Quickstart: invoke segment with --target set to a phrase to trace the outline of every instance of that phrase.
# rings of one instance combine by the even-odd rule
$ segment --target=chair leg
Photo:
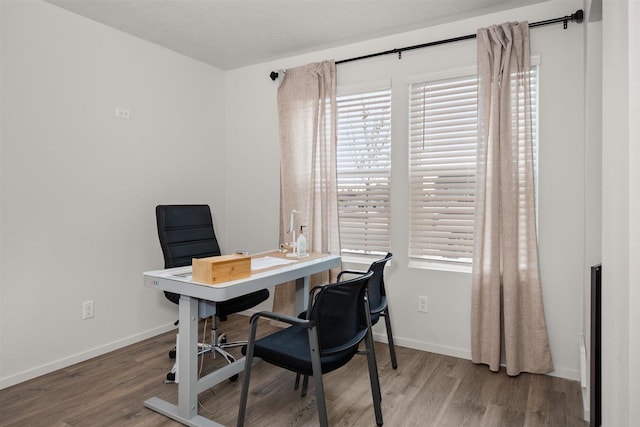
[[[214,352],[213,350],[212,353],[213,358],[216,358],[216,354],[215,347],[218,346],[219,341],[221,338],[218,333],[216,320],[215,315],[211,317],[211,342],[214,348]]]
[[[224,349],[230,348],[241,347],[246,345],[247,343],[247,341],[233,341],[235,342],[231,342],[219,343],[218,346]]]
[[[320,427],[328,427],[328,421],[324,394],[321,365],[317,335],[317,331],[315,327],[311,327],[308,331],[311,356],[313,373],[314,380],[319,421]]]
[[[304,374],[303,385],[303,386],[301,390],[301,396],[302,398],[306,396],[307,392],[308,384],[308,376]],[[294,390],[298,389],[300,384],[300,380],[301,374],[297,372],[294,386]]]
[[[239,406],[237,423],[237,427],[243,427],[245,418],[248,395],[248,391],[251,371],[253,360],[254,349],[256,330],[257,328],[258,318],[251,322],[250,335],[249,341],[247,345],[244,375]]]
[[[305,397],[307,393],[309,378],[306,374],[303,379],[303,383],[301,391],[301,397]]]
[[[296,373],[296,377],[294,385],[294,390],[297,390],[299,387],[300,378],[301,374],[300,373]]]
[[[230,364],[236,361],[236,358],[221,347],[217,346],[214,347],[214,352],[216,352],[223,356],[229,364]]]
[[[393,369],[397,369],[398,363],[397,365],[397,360],[394,343],[388,306],[381,314],[384,316],[388,340],[388,344],[389,348],[391,361]]]
[[[376,423],[379,427],[383,425],[381,406],[381,393],[376,361],[371,330],[370,329],[365,339],[366,346],[370,381],[376,421]]]

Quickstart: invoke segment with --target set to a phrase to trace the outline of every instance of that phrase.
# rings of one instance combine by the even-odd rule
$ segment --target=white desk
[[[190,279],[191,266],[147,272],[144,273],[144,284],[161,290],[181,294],[179,305],[179,332],[180,338],[177,344],[179,381],[178,388],[178,406],[155,397],[145,400],[144,405],[149,408],[188,426],[220,426],[222,425],[197,414],[198,405],[197,400],[198,394],[214,386],[243,371],[245,359],[240,359],[198,379],[197,375],[197,348],[199,312],[205,311],[208,315],[215,315],[215,302],[224,301],[262,289],[268,288],[289,281],[296,280],[296,313],[300,312],[308,306],[309,276],[339,266],[340,257],[336,255],[325,255],[313,254],[307,258],[299,259],[295,263],[253,272],[250,277],[213,286],[195,282]],[[268,255],[278,256],[272,253],[253,255],[257,257]]]

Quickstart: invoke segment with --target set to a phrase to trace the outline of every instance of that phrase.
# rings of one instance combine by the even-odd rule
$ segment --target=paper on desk
[[[259,258],[251,258],[251,270],[258,270],[281,265],[284,265],[296,262],[295,260],[290,260],[274,257],[267,256]]]

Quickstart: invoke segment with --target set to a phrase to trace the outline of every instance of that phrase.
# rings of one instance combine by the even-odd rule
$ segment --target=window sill
[[[384,257],[384,255],[380,256],[372,255],[360,255],[349,254],[341,256],[341,260],[343,264],[358,266],[362,266],[363,271],[367,270],[373,262],[379,260]]]
[[[421,259],[409,259],[409,268],[425,269],[430,270],[444,271],[466,273],[470,274],[472,272],[472,268],[471,264],[441,262]]]

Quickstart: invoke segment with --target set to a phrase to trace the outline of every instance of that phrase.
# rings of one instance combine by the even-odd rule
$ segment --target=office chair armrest
[[[302,319],[295,317],[283,314],[266,311],[264,311],[253,314],[250,320],[252,324],[260,318],[266,318],[287,323],[291,325],[300,327],[305,328],[310,328],[314,327],[316,322],[311,320]]]
[[[367,272],[345,270],[344,270],[340,272],[337,277],[337,282],[340,282],[343,274],[362,275],[367,274]]]

